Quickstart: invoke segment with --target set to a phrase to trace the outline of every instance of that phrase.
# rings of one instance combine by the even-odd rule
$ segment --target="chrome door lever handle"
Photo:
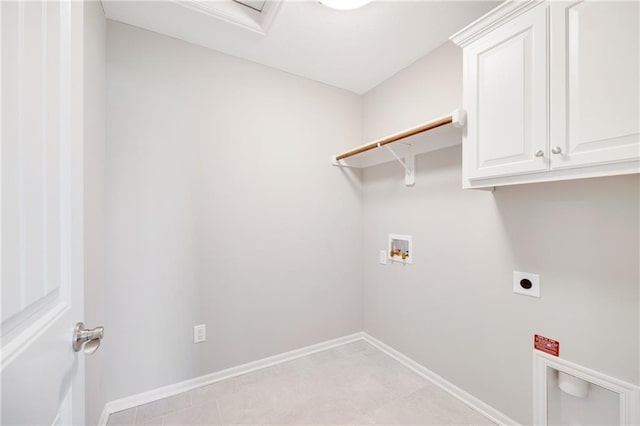
[[[93,354],[99,347],[104,334],[104,327],[97,327],[93,329],[85,329],[83,322],[78,322],[74,328],[74,333],[72,342],[74,351],[78,352],[84,348],[85,354]]]

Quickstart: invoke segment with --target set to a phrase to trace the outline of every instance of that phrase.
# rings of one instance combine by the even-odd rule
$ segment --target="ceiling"
[[[257,1],[261,6],[257,8],[248,7],[251,1],[220,0],[216,1],[195,0],[133,1],[102,0],[108,18],[160,33],[357,93],[363,94],[448,40],[449,36],[498,5],[499,1],[374,1],[359,10],[339,11],[328,8],[316,1]]]

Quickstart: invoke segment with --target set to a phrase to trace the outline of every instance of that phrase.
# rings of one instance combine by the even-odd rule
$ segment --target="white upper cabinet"
[[[550,2],[551,58],[551,146],[560,154],[552,154],[550,165],[552,169],[617,162],[638,158],[640,154],[640,111],[639,107],[640,73],[638,53],[640,49],[640,3],[635,1],[619,2],[582,1],[578,2]]]
[[[465,68],[463,73],[465,85],[464,104],[468,116],[467,139],[476,141],[465,145],[466,178],[471,179],[547,170],[546,158],[534,156],[537,151],[546,149],[547,143],[547,27],[546,8],[538,7],[529,13],[519,16],[469,45],[465,50]]]
[[[464,75],[463,106],[467,110],[468,124],[463,137],[463,179],[465,187],[474,188],[639,172],[640,162],[640,55],[640,2],[575,2],[510,1],[503,4],[452,37],[453,41],[463,47]]]

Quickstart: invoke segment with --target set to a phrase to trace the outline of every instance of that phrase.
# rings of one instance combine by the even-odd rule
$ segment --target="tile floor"
[[[205,425],[228,424],[396,424],[429,425],[493,425],[489,420],[364,341],[358,341],[214,384],[113,414],[109,417],[108,425]]]

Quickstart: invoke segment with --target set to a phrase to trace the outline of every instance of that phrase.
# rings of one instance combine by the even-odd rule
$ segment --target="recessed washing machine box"
[[[395,262],[405,263],[409,264],[413,263],[413,259],[414,255],[412,245],[412,237],[407,235],[395,234],[389,234],[388,253],[388,259]]]

